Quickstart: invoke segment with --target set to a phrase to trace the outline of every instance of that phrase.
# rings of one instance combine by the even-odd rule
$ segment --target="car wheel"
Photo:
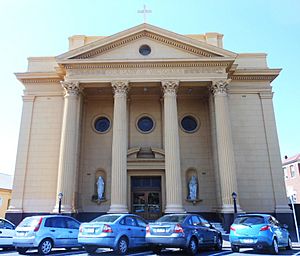
[[[16,247],[16,250],[19,254],[23,255],[27,253],[26,252],[28,248],[22,247]]]
[[[240,249],[239,246],[233,245],[231,245],[231,250],[234,252],[239,252]]]
[[[85,245],[84,248],[86,251],[86,252],[91,254],[96,252],[97,248],[98,247],[94,246]]]
[[[117,254],[121,255],[125,255],[127,253],[128,249],[128,240],[127,238],[123,236],[124,237],[122,237],[119,239],[115,250]]]
[[[218,235],[216,243],[214,247],[215,250],[217,251],[221,251],[222,249],[222,238],[219,236]]]
[[[292,246],[292,242],[290,236],[288,239],[288,245],[286,246],[286,250],[292,250],[293,249]]]
[[[160,254],[162,249],[161,247],[157,246],[153,246],[152,248],[151,246],[151,251],[152,249],[153,253],[158,254]]]
[[[197,242],[195,238],[191,238],[191,239],[188,246],[187,251],[189,255],[196,255],[198,250],[198,246]]]
[[[278,254],[279,250],[278,243],[276,239],[274,239],[272,245],[270,249],[270,252],[273,254]]]
[[[49,239],[45,239],[41,241],[38,247],[38,251],[40,255],[46,255],[50,253],[52,249],[53,245],[51,240]]]

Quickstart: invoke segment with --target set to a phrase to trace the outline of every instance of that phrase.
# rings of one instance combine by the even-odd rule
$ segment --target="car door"
[[[49,234],[53,239],[54,241],[54,247],[63,247],[68,245],[68,235],[66,227],[66,223],[63,217],[48,217],[45,222],[45,235]]]
[[[11,246],[13,241],[13,237],[15,232],[15,226],[10,223],[4,219],[0,219],[0,247],[3,246]]]
[[[276,218],[272,217],[274,222],[275,222],[277,227],[278,227],[278,232],[280,232],[281,236],[281,241],[279,241],[279,244],[285,246],[288,244],[288,240],[289,234],[288,230],[284,228],[283,227]]]
[[[145,246],[146,244],[146,240],[145,238],[146,234],[146,230],[147,222],[145,222],[142,218],[138,217],[135,218],[138,226],[137,227],[136,233],[138,238],[138,245],[141,246]]]
[[[217,236],[216,238],[216,233],[214,229],[213,229],[211,225],[207,220],[202,217],[199,216],[201,222],[201,226],[202,226],[204,230],[205,228],[206,236],[205,234],[206,239],[206,243],[209,244],[211,244],[215,243]]]
[[[122,235],[125,234],[129,239],[129,245],[130,247],[134,247],[139,246],[138,236],[136,228],[137,228],[137,223],[134,217],[132,216],[125,216],[120,222],[120,232],[122,232],[121,236]]]
[[[204,245],[207,243],[206,230],[201,224],[200,218],[198,216],[194,215],[192,215],[187,222],[189,227],[188,226],[188,230],[189,236],[195,235],[199,238],[198,239],[199,246]]]
[[[285,243],[284,233],[281,227],[280,226],[279,222],[272,216],[271,216],[269,220],[269,224],[270,223],[274,233],[275,233],[276,236],[278,241],[279,246],[284,245],[282,244],[286,244]]]
[[[68,239],[67,244],[70,246],[79,246],[78,243],[78,239],[77,241],[78,236],[80,223],[77,221],[71,218],[66,217],[65,219],[67,228],[68,235]]]

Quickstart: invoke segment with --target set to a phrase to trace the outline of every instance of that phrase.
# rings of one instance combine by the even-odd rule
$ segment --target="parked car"
[[[13,249],[13,238],[15,231],[15,225],[6,219],[0,218],[0,248],[7,249]]]
[[[50,253],[53,248],[64,248],[69,249],[73,247],[81,247],[78,243],[77,238],[79,230],[80,222],[71,217],[67,216],[59,215],[47,215],[43,216],[34,216],[25,218],[16,228],[15,236],[13,238],[13,244],[18,252],[21,254],[25,254],[28,249],[33,248],[37,248],[39,255],[45,255]]]
[[[78,242],[84,246],[85,250],[89,253],[93,253],[100,247],[105,248],[109,248],[113,249],[116,253],[121,254],[126,254],[129,248],[141,247],[146,246],[145,238],[147,222],[142,218],[136,215],[132,214],[107,214],[96,218],[88,223],[82,223],[80,227],[78,238]]]
[[[280,247],[284,247],[289,250],[293,249],[290,235],[288,231],[288,225],[281,225],[273,216],[266,214],[244,214],[246,215],[241,215],[236,218],[230,228],[230,236],[231,248],[233,252],[239,252],[239,248],[251,248],[260,250],[265,249],[269,249],[273,254],[277,254]]]
[[[217,230],[206,220],[202,217],[198,215],[194,214],[169,214],[159,218],[156,222],[147,224],[146,235],[146,242],[149,243],[154,253],[159,254],[162,248],[166,248],[170,247],[175,248],[181,248],[186,250],[188,254],[192,255],[196,254],[199,248],[206,247],[212,247],[219,251],[222,249],[222,237],[221,232]]]

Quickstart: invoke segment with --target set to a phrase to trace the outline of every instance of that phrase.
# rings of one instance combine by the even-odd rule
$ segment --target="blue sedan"
[[[153,223],[148,224],[146,232],[146,240],[151,246],[153,253],[159,254],[162,248],[180,248],[185,249],[187,254],[196,256],[198,249],[205,247],[211,247],[219,251],[222,249],[222,237],[221,233],[217,230],[206,220],[201,216],[194,214],[167,214],[159,219]]]
[[[89,253],[93,253],[99,248],[111,248],[118,254],[125,255],[129,248],[142,247],[146,245],[145,239],[147,222],[139,216],[132,214],[108,214],[100,216],[88,223],[82,223],[79,229],[78,240],[79,243],[84,246],[85,250]]]
[[[285,248],[291,251],[292,247],[292,244],[290,235],[287,229],[287,225],[281,225],[273,216],[266,214],[245,214],[237,217],[233,223],[230,228],[230,236],[231,248],[233,252],[239,252],[239,248],[251,248],[260,250],[265,249],[270,250],[272,254],[278,254],[279,248]]]

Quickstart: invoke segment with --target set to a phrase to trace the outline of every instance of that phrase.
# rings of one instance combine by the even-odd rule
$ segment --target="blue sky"
[[[300,152],[300,138],[299,134],[300,122],[299,114],[300,108],[300,82],[299,78],[300,68],[299,62],[300,58],[300,1],[295,0],[203,0],[61,0],[0,0],[0,44],[1,54],[0,73],[1,77],[0,112],[1,121],[0,130],[0,172],[13,174],[15,163],[20,123],[21,119],[23,86],[16,79],[13,73],[26,71],[27,65],[27,56],[56,56],[68,50],[68,37],[76,34],[108,36],[137,25],[143,23],[143,16],[136,12],[145,5],[153,11],[147,18],[147,23],[181,34],[200,34],[208,32],[218,32],[224,34],[224,48],[237,53],[248,52],[268,52],[268,64],[270,68],[283,68],[281,74],[272,84],[274,94],[273,98],[280,144],[281,154],[291,156]]]

